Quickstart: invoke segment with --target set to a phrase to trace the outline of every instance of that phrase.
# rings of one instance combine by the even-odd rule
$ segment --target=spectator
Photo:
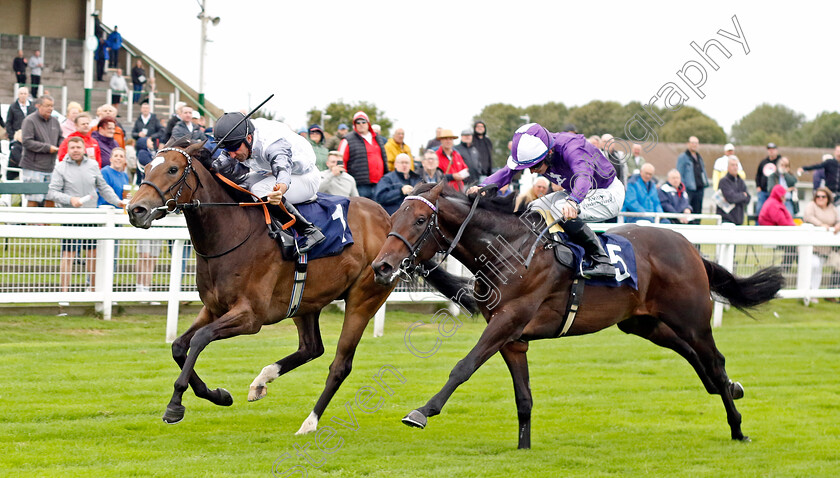
[[[111,165],[101,168],[101,174],[107,184],[119,198],[126,199],[126,189],[130,189],[130,180],[127,171],[127,164],[126,151],[122,148],[117,147],[113,149],[111,156]],[[97,206],[108,205],[108,200],[107,202],[101,193],[97,202]]]
[[[164,130],[155,114],[151,112],[151,105],[147,102],[143,102],[140,107],[140,113],[134,124],[132,131],[132,137],[138,141],[144,138],[149,138],[153,140],[159,139],[159,137],[163,134]]]
[[[302,126],[296,130],[296,133],[302,137],[308,139],[308,129]]]
[[[126,156],[126,171],[132,183],[137,173],[137,151],[135,146],[136,142],[132,137],[126,140],[125,154]]]
[[[460,154],[454,148],[454,139],[457,138],[451,130],[446,129],[442,129],[438,138],[440,142],[440,146],[437,152],[439,163],[439,168],[447,175],[451,175],[451,179],[448,178],[450,186],[459,191],[464,191],[464,182],[469,176],[469,171],[467,166]]]
[[[99,122],[97,130],[90,135],[98,142],[100,148],[101,166],[104,167],[110,165],[110,159],[113,149],[120,147],[114,137],[116,129],[116,121],[110,117],[104,117]]]
[[[105,64],[109,59],[109,55],[107,46],[106,39],[100,36],[98,46],[94,54],[94,57],[96,61],[96,75],[97,81],[103,81],[103,77],[105,68]]]
[[[709,185],[704,163],[702,156],[698,153],[699,141],[697,137],[691,136],[687,144],[687,150],[678,157],[677,164],[677,168],[685,185],[692,211],[696,214],[702,213],[702,206],[704,191]]]
[[[410,168],[413,172],[415,170],[413,157],[411,152],[411,148],[404,142],[405,131],[401,128],[396,128],[393,135],[385,144],[385,148],[388,164],[388,169],[393,170],[394,161],[397,155],[402,154],[407,154],[411,160]]]
[[[758,224],[764,226],[794,226],[793,217],[784,205],[784,198],[786,190],[783,186],[777,184],[771,191],[770,195],[761,210],[758,220]]]
[[[622,211],[639,213],[646,212],[660,213],[664,212],[659,198],[659,194],[654,176],[655,170],[654,165],[647,163],[642,166],[638,175],[633,175],[628,181],[625,199]],[[625,222],[636,222],[642,219],[653,221],[654,217],[647,217],[643,218],[635,217],[625,217]],[[665,223],[671,222],[663,218],[660,222]]]
[[[533,185],[526,191],[517,196],[514,207],[514,211],[519,211],[528,207],[530,203],[546,195],[549,191],[550,183],[548,179],[543,176],[538,176],[534,181]]]
[[[135,266],[136,274],[136,292],[147,292],[151,291],[152,285],[152,280],[156,265],[161,249],[161,241],[157,240],[139,240],[137,243],[137,254],[138,258]],[[150,302],[151,305],[159,305],[159,302]]]
[[[141,97],[141,93],[143,90],[147,80],[145,71],[141,60],[137,58],[135,66],[131,69],[131,74],[133,86],[133,102],[136,103],[140,101]]]
[[[825,171],[821,168],[813,170],[812,181],[814,191],[825,185]],[[832,154],[828,153],[822,156],[822,161],[830,160],[833,156]],[[798,172],[799,175],[803,174]]]
[[[119,54],[122,44],[122,38],[118,30],[116,25],[113,30],[108,36],[106,42],[108,49],[109,68],[117,68],[118,64]]]
[[[96,132],[99,123],[103,118],[108,117],[114,121],[115,126],[114,135],[114,139],[120,147],[125,147],[125,139],[126,135],[125,130],[116,118],[117,118],[117,110],[112,104],[104,104],[97,109],[97,118],[92,129]]]
[[[715,195],[715,201],[717,205],[716,213],[722,217],[722,221],[739,225],[743,224],[744,220],[744,211],[751,198],[747,191],[746,185],[743,179],[738,175],[740,162],[737,157],[732,156],[728,159],[727,170],[727,174],[719,180],[719,188]]]
[[[323,143],[325,142],[323,129],[318,124],[312,124],[308,130],[308,139],[315,153],[316,159],[316,166],[320,172],[327,169],[327,159],[329,152]]]
[[[632,154],[628,158],[625,164],[625,166],[628,176],[631,176],[635,174],[639,174],[641,166],[645,163],[645,159],[641,155],[641,151],[642,149],[640,144],[634,143],[632,147]]]
[[[144,171],[146,166],[153,160],[154,154],[154,145],[152,139],[147,137],[137,140],[135,146],[137,158],[137,173],[135,182],[138,186],[144,179]]]
[[[22,124],[22,134],[23,154],[20,164],[22,181],[26,183],[49,183],[55,166],[56,154],[63,139],[60,125],[57,119],[52,116],[54,101],[50,95],[43,95],[35,101],[37,112],[26,117]],[[43,194],[27,195],[27,206],[34,207],[40,205],[45,199]]]
[[[479,151],[479,159],[478,163],[479,177],[475,179],[479,182],[482,181],[493,172],[493,148],[492,141],[486,136],[486,124],[480,120],[475,122],[474,127],[473,141]]]
[[[16,131],[20,130],[23,122],[24,118],[36,111],[35,106],[31,102],[29,98],[29,90],[25,87],[18,87],[18,101],[12,103],[8,110],[6,120],[6,131],[9,138],[13,138]]]
[[[436,130],[435,137],[431,139],[427,142],[426,148],[435,151],[440,148],[440,144],[439,137],[443,127],[437,127]]]
[[[778,184],[783,186],[786,190],[784,204],[792,216],[798,213],[798,196],[796,188],[796,177],[790,173],[790,163],[788,157],[781,157],[778,162],[777,167],[777,171],[767,178],[767,187],[771,192],[774,186]]]
[[[837,235],[840,230],[840,214],[837,209],[833,204],[833,195],[829,189],[825,187],[820,187],[815,190],[813,202],[809,202],[805,207],[803,216],[804,222],[808,223],[820,228],[825,228]],[[816,290],[820,288],[823,267],[831,251],[829,247],[815,247],[812,262],[811,290]],[[812,302],[817,302],[816,299],[805,298],[804,301],[806,306]],[[833,298],[826,298],[826,301],[837,303],[839,299]]]
[[[192,121],[194,128],[197,128],[206,137],[207,135],[205,131],[206,129],[206,125],[205,118],[200,114],[198,110],[193,110],[192,115]]]
[[[122,70],[118,67],[112,74],[109,85],[111,89],[111,103],[115,109],[118,109],[122,99],[122,95],[126,93],[128,89],[125,79],[122,74]]]
[[[82,138],[85,144],[85,155],[90,158],[96,160],[97,164],[101,166],[102,160],[100,147],[96,139],[92,138],[91,125],[91,118],[85,111],[76,117],[76,132],[70,134],[61,144],[58,151],[58,158],[61,162],[67,153],[69,139],[73,137],[78,137]]]
[[[438,183],[445,180],[445,175],[442,170],[439,169],[439,162],[437,154],[435,151],[427,149],[424,153],[422,161],[422,167],[419,173],[422,182],[429,183]]]
[[[66,139],[71,134],[77,131],[75,121],[78,116],[82,111],[82,107],[78,102],[72,101],[67,106],[67,114],[63,121],[60,122],[62,130],[62,134]]]
[[[577,128],[574,124],[570,123],[567,124],[562,127],[562,132],[568,132],[573,134],[577,134]],[[554,185],[554,182],[550,184]]]
[[[40,50],[35,50],[34,54],[29,60],[28,65],[30,69],[31,92],[33,97],[37,98],[39,95],[40,84],[42,72],[44,65]]]
[[[680,173],[677,169],[673,169],[667,173],[667,181],[659,189],[658,195],[663,212],[670,213],[676,213],[691,214],[692,212],[684,185],[681,181]],[[684,224],[688,223],[688,218],[680,218],[679,222]]]
[[[597,135],[591,135],[587,140],[587,141],[598,149],[601,150],[601,137]]]
[[[351,197],[355,197],[359,196],[354,178],[346,172],[341,155],[337,151],[333,151],[328,154],[326,162],[326,169],[321,172],[321,182],[318,191],[328,194]]]
[[[9,157],[8,166],[11,167],[18,168],[19,167],[23,152],[22,139],[22,130],[17,130],[9,145]],[[6,171],[6,180],[17,180],[20,174],[16,171]]]
[[[354,131],[348,134],[341,143],[340,149],[347,172],[354,177],[359,195],[365,197],[373,199],[376,185],[387,171],[387,157],[384,146],[386,142],[369,130],[370,124],[367,114],[359,110],[353,117]]]
[[[164,133],[161,137],[161,143],[164,144],[168,142],[171,138],[173,129],[181,120],[180,116],[183,109],[186,105],[184,102],[177,102],[175,105],[175,114],[170,117],[167,123],[165,128]]]
[[[420,176],[410,169],[411,158],[406,154],[402,153],[395,158],[395,170],[385,174],[375,187],[374,194],[374,200],[383,206],[383,207],[390,216],[397,210],[404,199],[420,181]]]
[[[68,142],[68,152],[65,160],[57,165],[49,185],[48,199],[55,202],[59,207],[88,208],[96,208],[97,200],[97,192],[105,197],[109,203],[120,207],[125,203],[109,188],[95,162],[84,155],[85,147],[84,142],[81,138],[75,137]],[[68,292],[72,263],[78,251],[87,250],[87,269],[90,276],[90,284],[91,288],[95,286],[95,261],[93,260],[96,256],[95,241],[89,240],[62,240],[62,255],[60,265],[61,288],[63,292]]]
[[[601,136],[602,154],[608,159],[613,166],[616,172],[616,176],[623,184],[627,184],[629,175],[624,158],[624,154],[621,150],[617,152],[613,135],[609,134],[605,134]]]
[[[724,155],[716,160],[713,167],[713,181],[712,186],[715,191],[718,189],[718,184],[721,177],[727,174],[729,157],[734,155],[734,145],[728,142],[724,147]],[[739,160],[739,166],[738,175],[743,179],[747,179]]]
[[[479,168],[479,153],[478,148],[473,141],[473,131],[470,129],[464,129],[461,133],[461,138],[459,144],[455,146],[455,150],[461,155],[468,168],[469,176],[469,180],[465,182],[470,185],[477,184],[479,176],[481,176]]]
[[[833,193],[835,200],[835,206],[839,202],[838,193],[840,193],[840,162],[840,145],[836,145],[834,153],[834,157],[827,159],[820,163],[799,168],[797,172],[800,174],[807,170],[823,169],[825,177],[825,186]]]
[[[191,140],[202,140],[206,139],[206,135],[197,127],[193,124],[193,111],[192,107],[184,105],[179,116],[181,121],[176,124],[172,130],[172,138],[177,139],[186,136]]]
[[[341,142],[346,136],[348,133],[348,126],[342,122],[338,126],[336,134],[327,140],[325,146],[329,151],[338,150]]]
[[[16,77],[16,82],[20,85],[26,84],[26,71],[28,59],[24,58],[24,54],[22,50],[18,50],[17,57],[14,58],[13,63],[13,69],[15,73]]]
[[[382,136],[383,139],[387,141],[388,137],[387,139],[384,135],[381,135],[381,126],[378,124],[372,124],[371,126],[371,130],[378,136]]]
[[[756,189],[757,193],[757,200],[755,208],[755,214],[759,215],[763,204],[767,199],[769,195],[769,190],[767,186],[767,177],[773,174],[776,170],[776,165],[779,159],[778,150],[776,144],[771,142],[767,144],[768,156],[761,161],[758,166],[755,178]]]

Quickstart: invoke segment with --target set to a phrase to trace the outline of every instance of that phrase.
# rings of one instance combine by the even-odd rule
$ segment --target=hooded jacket
[[[785,188],[780,185],[776,185],[771,191],[769,197],[763,205],[758,220],[758,225],[794,226],[795,224],[791,215],[784,205]]]
[[[659,199],[658,189],[656,186],[656,179],[652,177],[648,184],[644,182],[639,174],[634,174],[628,181],[625,199],[622,210],[629,212],[664,212]],[[636,222],[643,218],[631,217],[627,217],[625,222]],[[663,223],[670,222],[662,218]]]
[[[478,171],[481,176],[489,176],[492,172],[492,165],[493,147],[492,142],[486,135],[486,124],[481,120],[474,122],[473,143],[478,149]],[[479,124],[481,124],[485,127],[485,132],[480,134],[475,131],[475,127]]]
[[[59,147],[58,154],[59,161],[63,161],[67,153],[68,143],[69,138],[74,137],[81,137],[85,143],[86,155],[89,158],[95,159],[100,168],[102,167],[101,160],[101,153],[98,141],[92,137],[92,132],[90,132],[86,135],[78,132],[71,133],[67,138],[66,137]],[[93,155],[90,155],[91,151],[93,151]]]
[[[674,213],[683,213],[687,209],[691,209],[687,194],[683,183],[681,182],[678,188],[673,187],[670,183],[666,182],[659,188],[658,196],[663,212]]]
[[[307,138],[315,153],[316,159],[316,166],[320,172],[326,170],[326,162],[329,151],[324,144],[325,144],[325,134],[318,124],[314,124],[309,127],[308,131]],[[308,135],[313,131],[318,131],[321,135],[321,139],[317,142],[313,141]]]

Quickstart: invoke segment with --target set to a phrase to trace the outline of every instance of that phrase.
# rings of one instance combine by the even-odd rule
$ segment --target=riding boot
[[[299,245],[299,252],[303,253],[307,252],[326,239],[320,229],[310,222],[284,197],[283,202],[286,209],[296,220],[293,227],[303,239],[303,243]]]
[[[599,277],[615,277],[615,268],[612,264],[601,242],[594,232],[590,229],[586,223],[579,219],[567,220],[563,226],[565,231],[574,242],[583,247],[586,254],[590,261],[590,266],[582,268],[581,275],[586,278]]]

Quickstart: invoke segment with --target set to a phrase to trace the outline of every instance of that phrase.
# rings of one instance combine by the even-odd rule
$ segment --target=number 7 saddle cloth
[[[615,266],[616,274],[614,279],[604,278],[586,279],[586,285],[617,287],[626,285],[638,290],[638,283],[635,254],[632,244],[629,240],[616,234],[598,233],[597,235],[609,255],[611,263]],[[552,226],[549,232],[556,259],[561,265],[572,268],[577,271],[581,271],[586,257],[584,249],[570,240],[558,223]],[[537,211],[542,215],[546,222],[536,234],[555,221],[549,212],[541,210]]]

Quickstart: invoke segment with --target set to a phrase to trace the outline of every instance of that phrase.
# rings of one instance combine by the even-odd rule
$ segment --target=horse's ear
[[[203,148],[206,142],[206,140],[202,140],[204,141],[198,141],[189,145],[186,149],[186,150],[189,154],[193,156],[197,156],[200,149],[204,149]]]
[[[444,182],[440,182],[429,191],[430,195],[428,199],[433,202],[437,200],[442,192],[444,188],[446,183]]]
[[[186,150],[191,156],[199,161],[206,169],[211,170],[212,168],[212,158],[209,150],[205,148],[206,140],[191,144]]]

